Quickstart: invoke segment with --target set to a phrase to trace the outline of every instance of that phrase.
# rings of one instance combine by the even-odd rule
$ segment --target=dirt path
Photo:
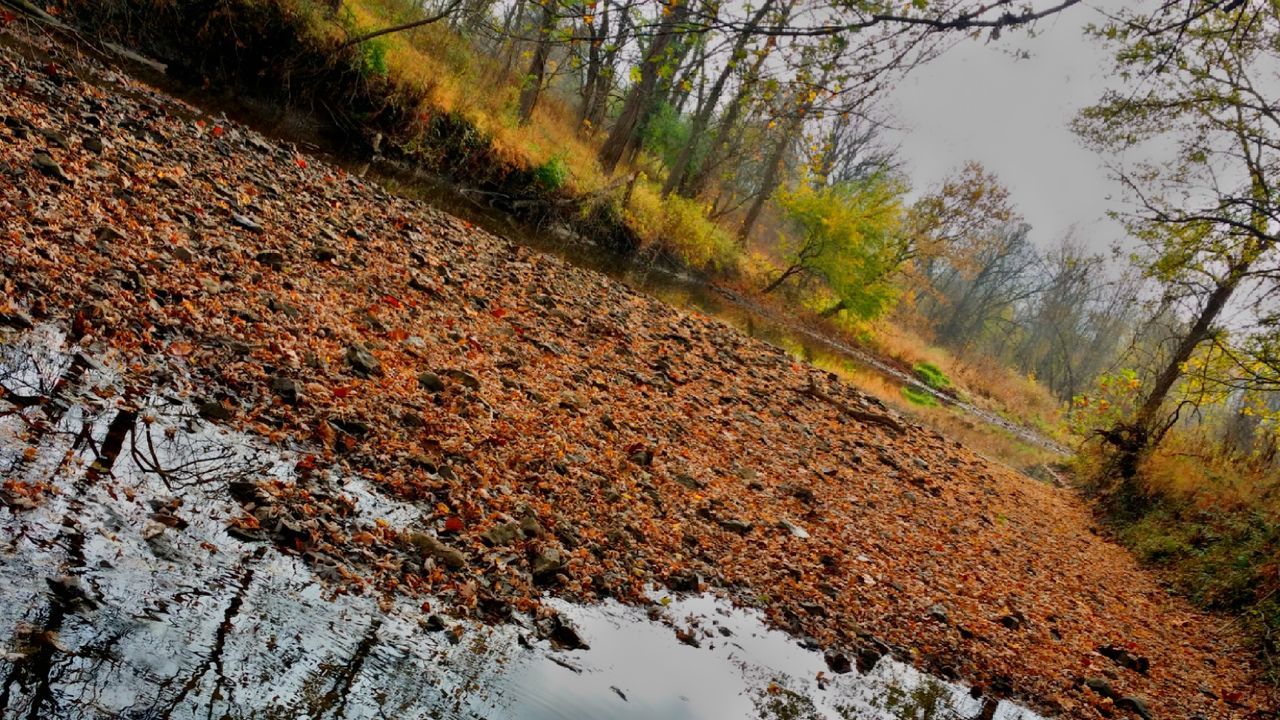
[[[300,469],[356,471],[396,496],[435,508],[433,521],[419,527],[354,527],[330,504],[316,504],[306,484],[233,487],[246,512],[236,532],[273,538],[284,548],[339,562],[350,592],[430,592],[450,602],[455,613],[495,618],[532,605],[545,589],[574,599],[640,599],[646,583],[712,588],[764,609],[773,622],[836,652],[867,659],[889,650],[937,672],[1072,718],[1146,712],[1155,717],[1249,717],[1270,706],[1228,622],[1198,613],[1170,596],[1121,549],[1097,536],[1082,500],[989,464],[951,441],[893,416],[871,398],[715,321],[674,310],[595,273],[528,251],[228,124],[217,122],[105,70],[119,90],[79,82],[64,51],[48,46],[52,59],[0,53],[0,304],[0,316],[13,325],[33,318],[58,321],[80,342],[104,341],[133,359],[140,381],[164,384],[176,367],[192,373],[205,417],[316,451]]]

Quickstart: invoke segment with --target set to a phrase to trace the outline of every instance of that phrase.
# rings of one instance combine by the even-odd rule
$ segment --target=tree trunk
[[[1175,352],[1157,378],[1134,419],[1135,426],[1148,435],[1161,429],[1155,426],[1160,410],[1168,395],[1183,373],[1183,365],[1190,359],[1196,348],[1208,338],[1213,324],[1219,316],[1235,290],[1245,269],[1235,269],[1213,292],[1188,332],[1179,343]],[[1151,439],[1158,441],[1158,436]]]
[[[544,81],[546,64],[551,50],[550,38],[556,23],[556,0],[544,0],[537,44],[529,67],[519,99],[519,122],[523,125],[530,121],[538,100]]]
[[[774,0],[766,0],[752,18],[751,23],[740,32],[731,51],[730,59],[721,72],[697,111],[691,123],[690,140],[681,150],[662,190],[663,197],[667,196],[685,184],[699,141],[707,130],[721,94],[738,61],[739,56],[744,52],[751,37],[750,30],[756,27],[771,8]],[[758,70],[759,59],[754,67]]]
[[[778,138],[771,153],[766,162],[760,190],[756,195],[738,232],[737,239],[740,247],[746,247],[750,235],[763,210],[764,206],[780,183],[784,163],[788,148],[802,125],[804,116],[804,107],[796,107],[794,115]]]
[[[684,20],[688,13],[688,4],[679,0],[673,0],[673,8],[663,19],[641,64],[641,77],[628,94],[617,121],[599,151],[598,158],[605,173],[612,174],[624,157],[637,146],[643,117],[650,106],[655,92],[666,53],[676,33],[676,26]]]

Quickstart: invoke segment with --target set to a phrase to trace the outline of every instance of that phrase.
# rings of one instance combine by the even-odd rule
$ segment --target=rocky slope
[[[641,599],[647,583],[716,590],[764,610],[775,624],[830,650],[833,671],[893,652],[933,670],[1065,716],[1248,717],[1273,706],[1230,625],[1173,599],[1121,549],[1095,534],[1088,505],[1071,493],[1017,476],[890,412],[846,385],[712,319],[682,313],[601,276],[495,238],[421,204],[406,201],[242,127],[211,117],[10,25],[0,63],[0,320],[12,326],[43,319],[63,324],[77,343],[105,342],[133,363],[138,389],[189,381],[206,421],[239,427],[312,452],[299,466],[301,484],[238,482],[227,488],[246,510],[229,531],[247,541],[269,540],[326,566],[336,589],[362,593],[428,593],[456,613],[494,619],[534,606],[545,591],[577,599]],[[324,487],[332,472],[363,475],[389,493],[435,509],[433,522],[419,527],[358,523]],[[7,513],[39,500],[39,488],[6,488]]]

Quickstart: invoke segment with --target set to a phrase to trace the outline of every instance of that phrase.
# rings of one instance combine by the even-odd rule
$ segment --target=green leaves
[[[902,182],[884,173],[876,173],[863,180],[815,189],[807,185],[780,195],[779,200],[788,218],[800,230],[801,238],[786,249],[788,262],[809,274],[820,278],[843,303],[843,310],[853,317],[865,320],[879,316],[891,308],[899,293],[897,287],[888,280],[898,265],[893,243],[902,221],[902,198],[906,189]]]

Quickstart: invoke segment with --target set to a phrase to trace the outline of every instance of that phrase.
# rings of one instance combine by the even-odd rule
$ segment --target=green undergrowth
[[[902,396],[913,404],[926,407],[936,407],[940,405],[938,399],[931,394],[916,387],[905,385],[901,389]]]
[[[923,382],[931,388],[940,391],[949,390],[952,386],[951,381],[937,365],[927,361],[916,364],[913,369],[916,376]]]
[[[1280,502],[1275,475],[1249,458],[1235,458],[1224,453],[1206,451],[1206,444],[1174,435],[1140,464],[1137,480],[1124,490],[1125,485],[1106,478],[1098,468],[1106,466],[1104,455],[1082,455],[1080,475],[1094,478],[1091,489],[1099,494],[1099,508],[1117,538],[1144,563],[1157,570],[1180,593],[1203,609],[1229,614],[1261,656],[1268,681],[1280,686]]]

